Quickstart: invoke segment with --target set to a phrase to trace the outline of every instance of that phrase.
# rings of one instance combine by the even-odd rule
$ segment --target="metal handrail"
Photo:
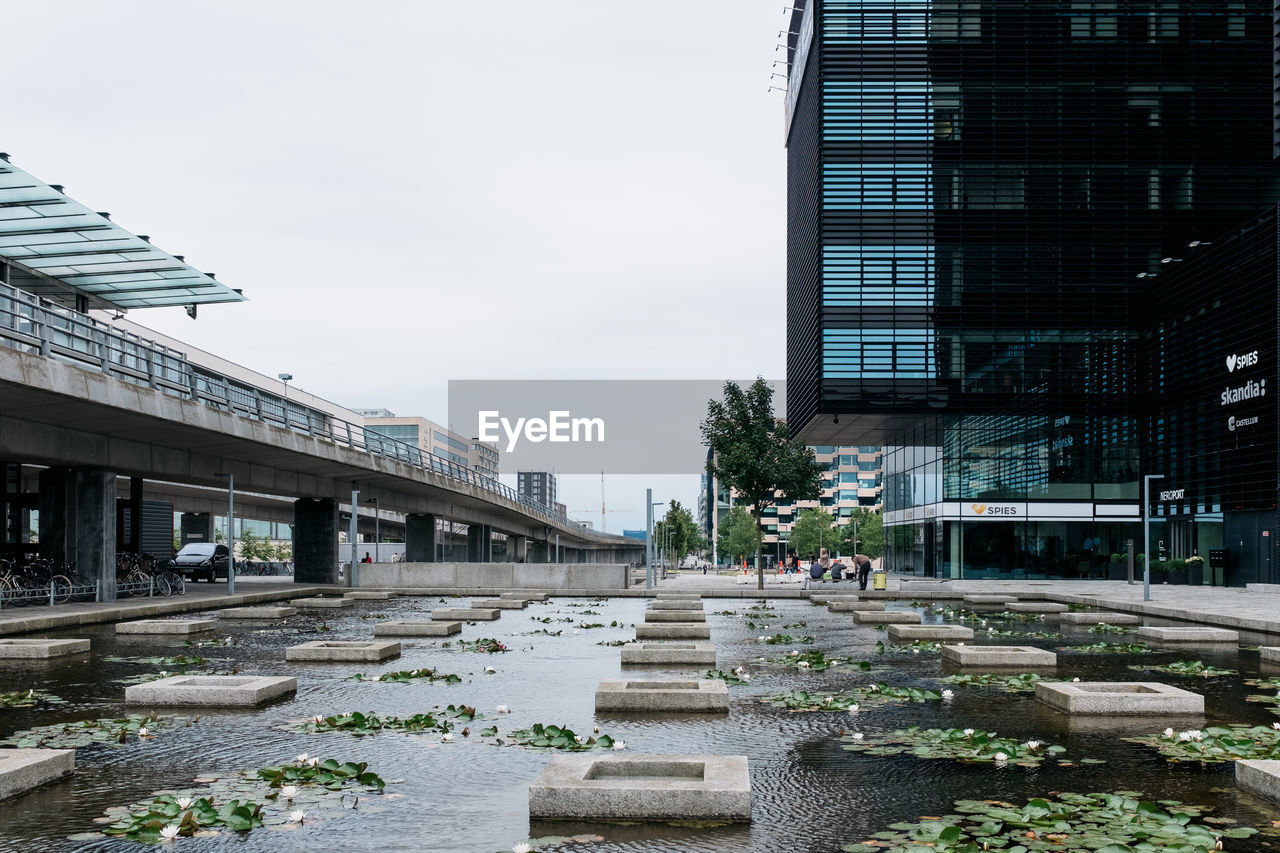
[[[404,463],[476,487],[514,503],[547,520],[578,528],[568,516],[537,502],[501,482],[433,453],[424,453],[420,447],[339,418],[191,362],[184,352],[102,323],[86,315],[55,304],[0,282],[0,346],[63,361],[224,411]]]

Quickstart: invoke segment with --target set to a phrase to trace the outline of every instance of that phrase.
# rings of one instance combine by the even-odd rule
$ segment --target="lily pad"
[[[1208,727],[1202,730],[1177,731],[1167,727],[1162,733],[1141,737],[1130,737],[1123,740],[1154,748],[1169,762],[1223,763],[1243,759],[1280,760],[1280,724],[1270,727],[1237,724],[1223,727]]]
[[[310,733],[344,732],[356,736],[364,736],[386,731],[409,733],[431,732],[450,733],[458,723],[464,724],[481,717],[472,706],[450,705],[443,709],[435,708],[431,711],[406,717],[389,716],[381,717],[371,713],[353,712],[325,717],[315,717],[296,726],[293,730]]]
[[[989,686],[1012,692],[1035,692],[1036,684],[1044,678],[1036,673],[1022,673],[1015,675],[983,674],[957,674],[941,678],[940,682],[965,686]]]
[[[411,669],[370,676],[359,673],[351,676],[348,680],[382,683],[390,683],[407,684],[416,681],[425,681],[432,683],[439,681],[450,684],[461,683],[463,678],[453,673],[445,673],[429,668]]]
[[[530,727],[511,732],[505,736],[507,744],[536,749],[552,749],[560,751],[588,751],[596,749],[612,749],[616,740],[608,735],[582,736],[575,733],[566,726],[547,725],[536,723]]]
[[[915,726],[908,729],[881,733],[866,733],[858,732],[844,735],[840,740],[845,750],[884,756],[906,754],[928,759],[952,759],[968,763],[1015,764],[1023,766],[1035,766],[1064,752],[1066,748],[1035,740],[1020,741],[1007,738],[1000,738],[993,732],[970,729],[922,729]]]
[[[1237,670],[1221,669],[1196,661],[1176,661],[1163,665],[1132,665],[1127,668],[1131,670],[1142,671],[1151,671],[1171,674],[1204,677],[1221,677],[1237,675]]]
[[[154,731],[169,727],[186,717],[163,717],[153,714],[143,715],[130,715],[121,718],[88,720],[37,727],[31,729],[19,731],[0,741],[0,746],[10,746],[20,748],[83,748],[99,744],[122,745],[148,739]],[[145,729],[147,734],[139,734]]]
[[[65,700],[53,694],[32,688],[32,689],[0,693],[0,709],[21,708],[44,708],[55,705],[66,704]]]

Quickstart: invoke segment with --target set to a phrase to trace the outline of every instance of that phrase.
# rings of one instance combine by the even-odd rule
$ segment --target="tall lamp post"
[[[1150,519],[1150,481],[1154,479],[1163,479],[1166,475],[1158,474],[1149,474],[1144,476],[1143,535],[1144,563],[1144,601],[1150,601],[1150,570],[1151,558],[1149,529]]]
[[[380,562],[379,548],[380,538],[380,506],[378,497],[371,497],[365,502],[373,504],[375,515],[375,538],[374,563]]]
[[[228,576],[227,581],[227,595],[234,595],[236,570],[235,560],[234,515],[234,473],[215,473],[215,477],[228,479],[228,509],[227,513],[225,538],[228,544],[229,554]],[[216,567],[212,572],[211,577],[216,575]]]

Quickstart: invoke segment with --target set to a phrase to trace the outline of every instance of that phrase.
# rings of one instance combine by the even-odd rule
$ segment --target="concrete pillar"
[[[293,546],[294,578],[296,583],[337,583],[339,558],[339,514],[337,501],[333,499],[299,499],[294,505]]]
[[[130,550],[135,553],[142,553],[143,507],[144,499],[143,478],[136,476],[130,476],[129,521],[128,540],[130,544]]]
[[[211,513],[188,513],[181,514],[180,523],[180,544],[184,546],[193,542],[215,542],[214,519]]]
[[[492,562],[492,531],[488,525],[470,524],[468,528],[467,548],[468,562]]]
[[[74,572],[84,578],[101,582],[100,593],[102,602],[116,601],[115,555],[116,551],[116,474],[98,469],[71,469],[53,468],[40,472],[40,543],[42,556],[74,566]]]
[[[436,562],[436,538],[437,516],[428,514],[408,514],[405,518],[406,543],[405,562]]]
[[[506,562],[521,563],[526,562],[526,554],[528,541],[526,536],[514,535],[508,535],[506,542]]]

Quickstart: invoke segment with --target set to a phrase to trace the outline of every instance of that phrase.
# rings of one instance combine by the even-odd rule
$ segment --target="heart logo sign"
[[[1237,357],[1234,353],[1226,358],[1226,365],[1229,372],[1233,372],[1237,362]]]
[[[971,507],[975,514],[981,515],[987,510],[987,505],[983,504],[972,504]]]

